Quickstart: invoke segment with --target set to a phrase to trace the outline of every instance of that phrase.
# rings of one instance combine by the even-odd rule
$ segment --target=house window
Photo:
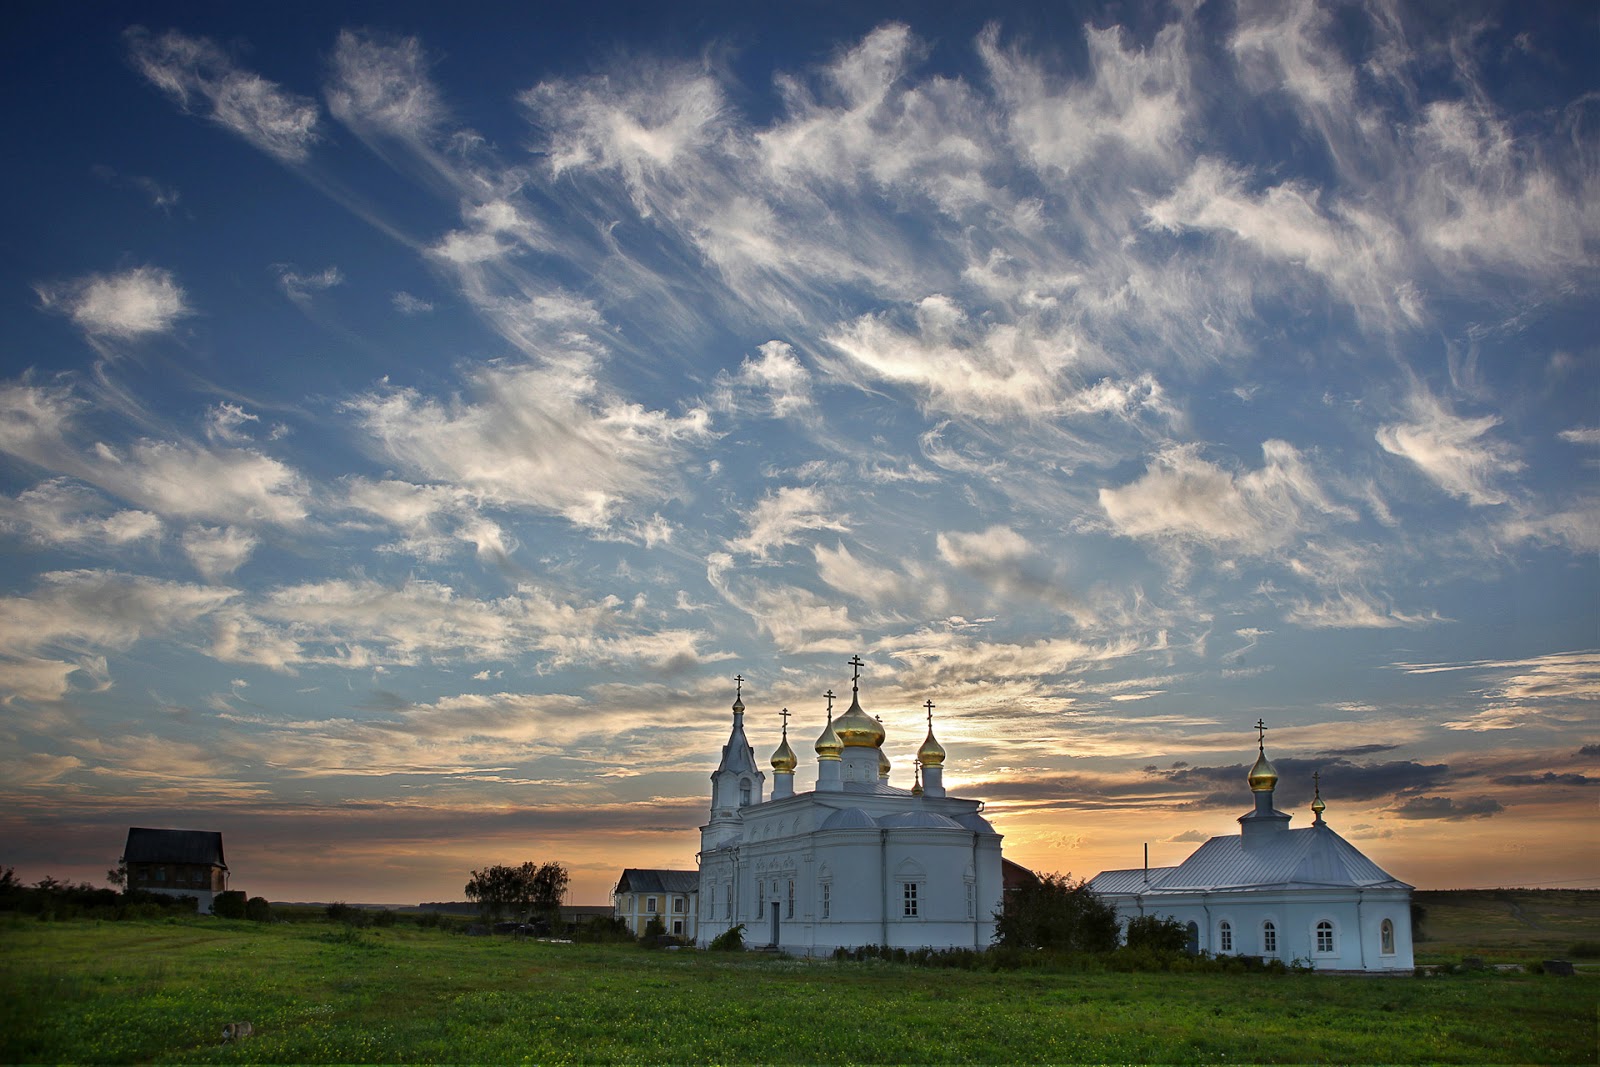
[[[652,896],[646,898],[646,910],[647,914],[655,914],[658,910],[658,901],[656,897]]]
[[[795,900],[796,894],[795,885],[795,881],[791,879],[787,884],[787,895],[786,912],[785,917],[793,920],[795,912]]]
[[[683,931],[683,920],[675,920],[673,924],[673,933],[676,935],[682,935]]]
[[[1233,949],[1233,934],[1230,921],[1224,920],[1219,923],[1218,932],[1218,951],[1232,953]]]
[[[1382,955],[1395,955],[1395,935],[1393,921],[1385,918],[1380,925],[1380,949]]]
[[[904,882],[903,887],[903,917],[918,917],[918,884],[914,882]]]
[[[1277,954],[1277,937],[1275,924],[1269,920],[1262,924],[1262,950],[1264,954],[1273,955]]]
[[[1333,925],[1327,920],[1317,922],[1315,929],[1316,950],[1320,953],[1331,953],[1335,951],[1335,935]]]
[[[686,899],[682,897],[673,897],[673,912],[680,914],[685,912]]]
[[[156,880],[162,882],[166,881],[167,872],[165,867],[158,867],[156,870]]]
[[[824,919],[830,918],[831,910],[831,882],[822,882],[820,886],[820,917]]]

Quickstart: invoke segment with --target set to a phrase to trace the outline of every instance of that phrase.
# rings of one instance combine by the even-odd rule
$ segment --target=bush
[[[1568,954],[1573,957],[1589,959],[1600,958],[1600,941],[1592,940],[1581,940],[1574,943],[1569,947]]]
[[[212,913],[219,918],[234,919],[242,919],[246,917],[246,896],[243,891],[231,890],[216,894],[212,904]]]
[[[396,919],[396,913],[391,910],[385,909],[381,909],[371,913],[371,920],[373,925],[379,927],[391,927],[395,925]]]
[[[1016,948],[1049,949],[1060,952],[1107,952],[1116,948],[1119,940],[1115,908],[1096,893],[1083,881],[1073,882],[1070,876],[1052,874],[1040,877],[1037,882],[1018,887],[1006,900],[1004,910],[997,918],[995,938],[997,943]]]
[[[367,914],[361,909],[341,901],[337,901],[326,905],[325,914],[329,921],[339,922],[351,927],[359,928],[368,925],[369,919]]]
[[[1175,919],[1153,915],[1141,915],[1130,920],[1126,929],[1125,944],[1130,949],[1145,949],[1158,954],[1166,953],[1173,954],[1185,952],[1188,944],[1188,934],[1186,926]]]
[[[635,940],[624,919],[614,917],[602,917],[578,924],[572,935],[573,941],[585,943],[627,943]]]
[[[270,922],[272,918],[272,910],[269,902],[264,897],[256,896],[248,899],[245,904],[245,918],[252,921],[261,922]]]
[[[661,937],[666,935],[666,927],[663,919],[658,915],[649,919],[643,932],[642,937],[647,940]]]
[[[713,951],[726,951],[731,952],[744,950],[745,946],[744,938],[745,928],[744,924],[738,924],[721,933],[709,943],[708,948]]]

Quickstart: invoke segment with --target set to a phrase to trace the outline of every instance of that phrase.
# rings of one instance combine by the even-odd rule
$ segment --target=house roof
[[[132,827],[129,830],[122,861],[128,863],[208,864],[226,868],[221,832],[213,831]]]
[[[1392,877],[1325,825],[1254,837],[1228,836],[1211,838],[1177,867],[1152,869],[1148,888],[1143,885],[1143,869],[1104,872],[1090,884],[1097,892],[1153,895],[1259,889],[1319,889],[1323,888],[1410,889],[1409,885]]]
[[[623,871],[615,889],[617,893],[659,892],[664,893],[693,893],[698,891],[699,871],[627,868]]]

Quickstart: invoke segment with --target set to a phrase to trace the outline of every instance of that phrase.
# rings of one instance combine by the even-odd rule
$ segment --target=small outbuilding
[[[229,871],[224,858],[222,836],[218,831],[132,827],[129,831],[121,862],[126,871],[128,888],[176,896],[191,896],[197,900],[199,914],[211,914],[214,896],[228,889]]]
[[[698,935],[699,872],[695,871],[627,868],[623,872],[613,892],[614,915],[625,922],[629,931],[636,936],[642,936],[652,918],[661,918],[666,933],[693,941]]]
[[[1190,951],[1304,961],[1319,970],[1410,973],[1414,968],[1410,907],[1412,886],[1391,876],[1327,825],[1319,787],[1315,792],[1311,827],[1289,830],[1291,816],[1272,807],[1278,776],[1258,742],[1258,758],[1247,777],[1256,807],[1239,818],[1241,834],[1211,838],[1177,867],[1104,871],[1088,885],[1116,908],[1122,922],[1147,913],[1174,919],[1188,927]]]

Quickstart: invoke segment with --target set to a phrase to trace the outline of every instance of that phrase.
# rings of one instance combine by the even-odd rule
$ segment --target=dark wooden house
[[[121,862],[126,868],[128,888],[179,896],[194,896],[198,902],[200,914],[210,914],[215,895],[228,889],[229,871],[224,858],[221,832],[212,831],[132,827],[129,831]]]

